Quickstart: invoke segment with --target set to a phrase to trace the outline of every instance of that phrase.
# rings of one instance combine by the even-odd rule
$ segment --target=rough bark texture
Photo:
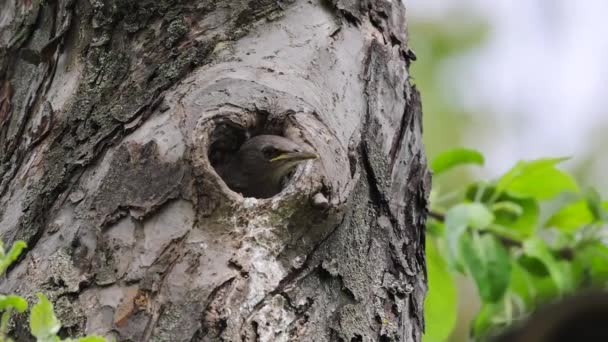
[[[413,55],[407,46],[404,5],[396,0],[201,0],[59,0],[37,1],[0,0],[0,234],[7,245],[20,238],[28,243],[28,251],[0,284],[0,292],[15,292],[29,297],[41,290],[53,300],[67,336],[94,332],[123,341],[419,341],[423,327],[422,305],[426,287],[424,252],[424,224],[429,178],[421,140],[420,96],[408,81],[408,64]],[[270,199],[245,198],[227,188],[211,166],[249,137],[263,132],[281,134],[315,149],[321,157],[300,167],[284,190]],[[31,339],[20,323],[13,333],[19,342]]]

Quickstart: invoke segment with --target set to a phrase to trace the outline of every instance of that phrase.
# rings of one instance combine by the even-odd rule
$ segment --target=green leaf
[[[463,238],[460,245],[463,259],[478,288],[479,294],[483,302],[497,302],[502,299],[509,285],[511,274],[511,263],[508,252],[505,248],[493,235],[489,234],[480,235],[474,232],[471,239]]]
[[[513,168],[498,180],[496,188],[499,193],[508,191],[513,195],[523,197],[531,197],[540,200],[548,199],[553,197],[564,191],[579,191],[578,186],[573,177],[569,174],[556,168],[556,164],[566,159],[564,158],[554,158],[550,159],[542,159],[531,161],[521,161]]]
[[[16,261],[26,246],[26,242],[19,240],[14,243],[9,252],[0,259],[0,274],[4,273],[7,268],[15,261]]]
[[[540,171],[525,176],[520,177],[511,183],[506,189],[510,192],[521,196],[532,197],[538,200],[544,200],[552,198],[563,192],[568,191],[578,192],[578,186],[572,176],[556,168],[550,168],[552,169],[547,169],[542,172]]]
[[[551,300],[563,294],[563,290],[558,287],[555,281],[551,276],[548,268],[538,259],[524,255],[517,259],[517,263],[527,274],[527,280],[532,302],[532,306],[540,302]],[[561,273],[561,267],[556,259],[555,264],[555,268]]]
[[[492,210],[495,214],[499,212],[509,215],[515,219],[516,219],[523,215],[524,211],[521,205],[515,202],[511,201],[501,201],[493,204],[492,206]]]
[[[476,316],[472,324],[472,330],[473,336],[475,341],[482,341],[487,340],[485,337],[494,325],[498,323],[496,318],[501,315],[503,310],[503,306],[499,304],[487,302],[483,302],[480,310]]]
[[[106,342],[106,339],[101,337],[95,336],[86,336],[88,337],[83,337],[78,339],[77,341],[80,342]]]
[[[539,203],[533,198],[526,198],[514,196],[507,192],[497,195],[495,186],[485,184],[475,183],[467,188],[465,198],[473,202],[481,186],[485,189],[479,200],[484,203],[489,203],[494,199],[493,209],[495,217],[495,224],[505,227],[513,231],[508,236],[519,239],[531,236],[536,228],[539,218]],[[498,205],[498,210],[494,210],[496,205]],[[507,206],[513,207],[507,210]],[[521,208],[521,214],[517,215],[519,212]]]
[[[448,269],[446,262],[438,251],[434,239],[429,239],[426,245],[426,254],[429,290],[425,300],[425,317],[426,327],[422,342],[442,342],[447,340],[455,325],[457,314],[457,292],[454,280]]]
[[[574,262],[580,265],[584,271],[590,278],[590,284],[604,287],[608,281],[608,246],[604,245],[601,241],[594,241],[594,242],[587,244],[576,250]]]
[[[450,265],[461,271],[459,246],[461,237],[468,227],[476,229],[482,229],[487,227],[493,222],[494,218],[493,214],[482,203],[463,203],[455,206],[446,212],[445,226],[446,236],[448,247]]]
[[[37,294],[39,301],[32,307],[30,315],[30,333],[40,341],[53,341],[61,326],[59,321],[56,317],[54,313],[52,304],[44,294],[40,293]]]
[[[579,288],[585,283],[586,277],[584,266],[571,260],[559,259],[558,263],[565,277],[568,281],[568,290],[574,290]]]
[[[606,216],[605,210],[602,205],[601,198],[600,194],[594,189],[589,189],[585,194],[585,198],[588,207],[590,211],[593,216],[594,221],[602,221],[606,220]]]
[[[517,262],[512,262],[512,267],[511,280],[509,285],[509,289],[521,299],[524,303],[526,307],[531,307],[534,302],[534,300],[536,293],[530,274]]]
[[[468,201],[475,202],[479,202],[489,204],[491,199],[495,196],[495,185],[482,181],[480,181],[469,185],[465,192],[465,197]]]
[[[542,262],[546,268],[551,278],[557,287],[560,293],[565,293],[570,287],[570,282],[562,267],[557,262],[547,244],[542,240],[538,238],[531,238],[524,241],[523,250],[524,254],[528,257],[535,258]]]
[[[476,150],[464,148],[456,148],[443,152],[436,157],[435,157],[431,163],[431,168],[435,176],[438,175],[455,167],[460,165],[471,164],[484,165],[484,158],[482,154]]]
[[[0,310],[5,310],[8,308],[12,308],[19,312],[19,313],[23,313],[28,307],[27,301],[23,298],[19,296],[13,295],[0,295]]]
[[[522,267],[531,275],[538,277],[546,277],[551,276],[547,267],[542,261],[537,258],[528,256],[524,254],[520,256],[517,260],[518,264]]]
[[[573,232],[594,221],[594,215],[590,209],[587,200],[580,200],[564,206],[549,218],[545,224],[546,227],[554,227],[566,232]]]
[[[496,217],[495,224],[507,227],[516,235],[522,237],[528,237],[533,234],[539,220],[540,210],[538,202],[532,198],[520,198],[512,197],[509,193],[505,193],[499,197],[502,202],[508,201],[514,203],[522,209],[522,215],[516,216],[511,213],[504,211],[495,212]]]
[[[446,215],[446,223],[455,216],[459,218],[456,221],[464,219],[464,223],[468,226],[475,229],[483,229],[490,225],[494,220],[494,216],[490,210],[484,205],[480,203],[462,203],[451,208]]]
[[[499,179],[496,186],[498,192],[502,192],[507,189],[508,186],[519,177],[528,174],[536,172],[536,171],[554,167],[559,163],[568,159],[568,158],[560,157],[562,158],[546,158],[529,161],[519,161],[517,164],[501,177]]]

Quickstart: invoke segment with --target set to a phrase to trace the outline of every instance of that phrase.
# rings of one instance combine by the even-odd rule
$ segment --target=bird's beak
[[[303,151],[301,152],[287,152],[283,153],[278,156],[271,159],[270,161],[273,162],[282,160],[289,161],[301,161],[311,159],[317,159],[318,155],[314,153],[310,152]]]

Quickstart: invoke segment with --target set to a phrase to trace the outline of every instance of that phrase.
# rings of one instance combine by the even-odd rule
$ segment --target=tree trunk
[[[420,96],[408,81],[409,60],[415,56],[407,47],[405,12],[402,2],[385,0],[60,0],[34,1],[0,0],[0,233],[6,244],[25,239],[29,249],[1,283],[1,293],[15,292],[31,298],[36,291],[51,297],[63,326],[62,335],[100,334],[121,341],[419,341],[423,327],[422,303],[425,294],[424,227],[429,179],[421,138]],[[281,134],[315,149],[321,158],[302,164],[281,192],[270,199],[244,198],[227,187],[212,167],[248,138],[259,133]],[[31,340],[20,317],[13,335],[20,341]]]

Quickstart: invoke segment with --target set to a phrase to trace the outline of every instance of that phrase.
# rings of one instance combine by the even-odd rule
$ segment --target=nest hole
[[[241,186],[237,178],[240,172],[245,170],[235,170],[233,162],[238,155],[238,151],[247,140],[259,135],[276,135],[283,136],[282,130],[275,128],[264,127],[265,120],[258,120],[260,124],[256,127],[250,128],[245,128],[234,124],[220,123],[215,126],[210,136],[209,142],[208,157],[210,164],[228,187],[235,192],[239,193],[245,197],[268,198],[278,194],[292,178],[294,171],[289,172],[282,180],[280,188],[264,193],[260,193],[252,190],[247,187]]]
[[[209,161],[216,171],[220,170],[232,160],[244,142],[248,139],[249,135],[245,129],[224,124],[217,125],[210,136],[210,144],[208,152]]]

